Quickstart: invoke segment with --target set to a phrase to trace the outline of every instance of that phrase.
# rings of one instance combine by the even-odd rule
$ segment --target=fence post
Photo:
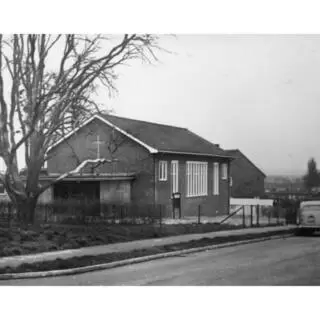
[[[12,202],[8,202],[7,211],[8,209],[7,213],[8,211],[8,224],[10,228],[10,219],[9,217],[14,214],[13,210],[13,206]]]
[[[201,222],[201,205],[198,205],[198,224],[202,223]]]
[[[159,204],[159,222],[160,228],[159,232],[161,236],[162,233],[162,204]]]
[[[122,224],[123,220],[123,207],[121,204],[120,209],[120,215],[119,224]]]
[[[8,226],[10,229],[11,225],[11,220],[12,210],[10,213],[8,210]]]
[[[272,209],[270,210],[268,210],[268,225],[272,224],[271,223],[271,219]]]
[[[246,226],[245,215],[245,208],[243,204],[242,209],[242,218],[243,228],[247,227]]]
[[[253,205],[251,205],[250,208],[250,227],[253,227]]]
[[[256,208],[257,220],[257,226],[259,226],[260,225],[259,220],[260,211],[260,207],[258,204]]]

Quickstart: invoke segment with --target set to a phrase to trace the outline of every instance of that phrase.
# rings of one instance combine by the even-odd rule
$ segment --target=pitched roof
[[[235,158],[235,161],[237,158],[241,158],[241,157],[245,159],[252,165],[261,173],[262,173],[265,178],[266,176],[266,174],[259,168],[248,158],[238,149],[231,149],[229,150],[225,150],[226,153],[231,156]]]
[[[151,153],[168,153],[197,155],[230,158],[234,158],[227,153],[217,145],[210,142],[185,128],[178,127],[155,123],[109,115],[98,114],[94,116],[86,121],[79,127],[52,145],[48,150],[48,153],[59,144],[71,136],[81,128],[85,126],[95,119],[98,119],[135,141],[146,148]]]
[[[115,125],[144,143],[160,152],[167,153],[176,153],[187,154],[204,155],[224,157],[230,157],[225,151],[218,146],[208,141],[187,129],[168,125],[137,120],[110,115],[103,115],[103,118]]]

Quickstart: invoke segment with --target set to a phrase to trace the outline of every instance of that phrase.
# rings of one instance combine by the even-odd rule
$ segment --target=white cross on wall
[[[92,143],[97,145],[97,159],[100,159],[100,145],[104,143],[103,141],[100,141],[100,137],[98,134],[97,139],[97,140]]]

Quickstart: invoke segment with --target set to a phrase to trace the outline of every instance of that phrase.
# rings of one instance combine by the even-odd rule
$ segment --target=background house
[[[231,196],[235,198],[246,198],[263,197],[265,193],[264,186],[264,182],[266,175],[249,159],[238,149],[232,150],[225,150],[229,155],[235,157],[231,164]]]
[[[62,173],[75,168],[78,163],[88,159],[103,158],[112,159],[112,163],[107,163],[95,169],[88,167],[81,174],[68,178],[49,189],[46,196],[48,201],[59,198],[87,198],[111,202],[142,204],[164,205],[171,211],[172,193],[179,193],[181,198],[181,207],[183,215],[196,215],[200,204],[204,215],[226,214],[229,209],[229,165],[232,157],[218,146],[193,133],[187,129],[108,115],[96,115],[53,146],[49,152],[50,158],[47,164],[48,176],[42,179],[50,179]]]

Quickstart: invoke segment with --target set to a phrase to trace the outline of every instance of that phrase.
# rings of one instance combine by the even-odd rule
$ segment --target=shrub
[[[20,237],[21,241],[33,241],[38,237],[38,233],[35,232],[31,230],[26,230],[28,231],[20,231]]]
[[[87,246],[89,243],[88,239],[84,237],[80,237],[82,238],[76,239],[77,243],[81,246]]]
[[[46,231],[45,234],[46,238],[50,241],[53,240],[54,236],[54,232],[52,231]]]
[[[62,246],[65,242],[66,244],[66,238],[64,236],[60,236],[56,239],[58,240],[56,241],[59,246]]]
[[[17,247],[5,247],[2,251],[3,256],[8,256],[21,255],[23,251],[22,250],[21,248]]]
[[[59,249],[59,247],[57,245],[53,244],[51,245],[47,248],[51,251],[55,251]]]

